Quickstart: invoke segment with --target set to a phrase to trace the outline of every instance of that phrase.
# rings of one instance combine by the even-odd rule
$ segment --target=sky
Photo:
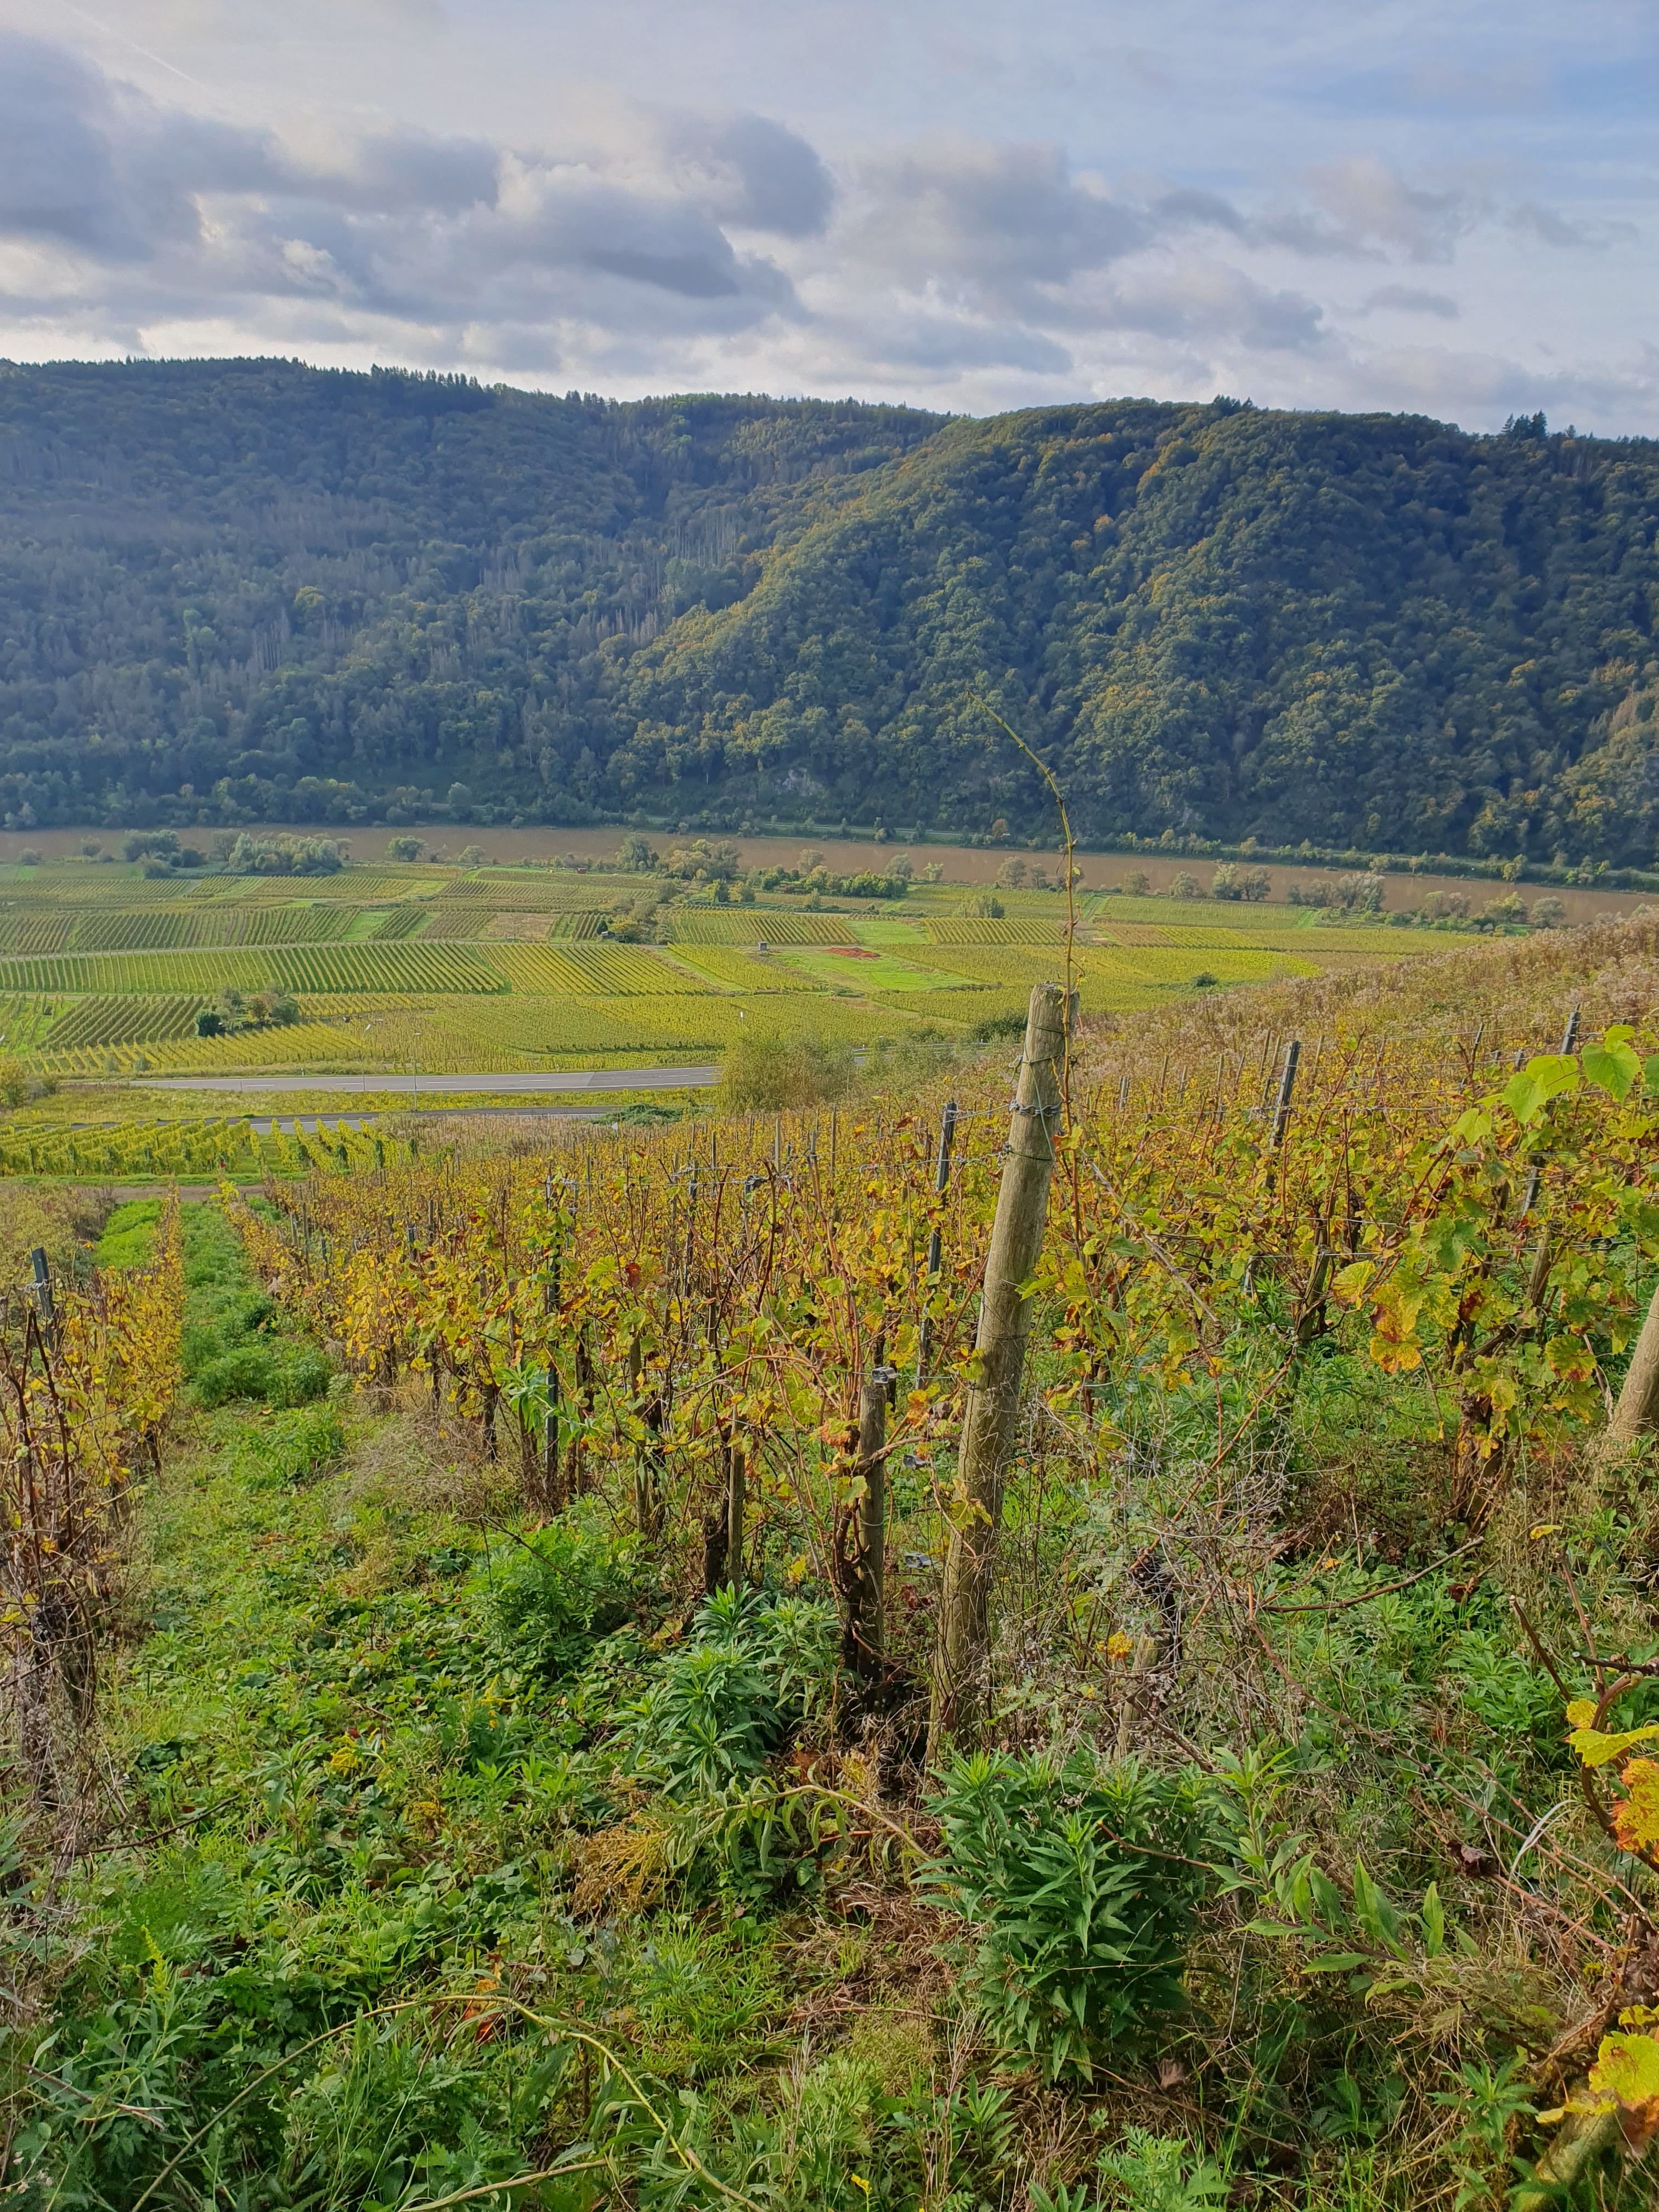
[[[0,356],[20,360],[277,353],[328,366],[413,365],[559,392],[740,391],[895,400],[959,413],[1130,395],[1431,414],[1477,430],[1532,411],[1596,434],[1659,435],[1659,0],[1389,0],[1317,9],[1292,0],[0,0]]]

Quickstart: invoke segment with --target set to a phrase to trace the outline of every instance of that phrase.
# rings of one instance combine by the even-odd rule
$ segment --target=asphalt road
[[[244,1094],[296,1091],[410,1096],[424,1099],[443,1095],[482,1094],[496,1096],[599,1091],[653,1091],[712,1086],[720,1080],[720,1067],[708,1066],[434,1075],[379,1074],[269,1074],[137,1078],[141,1086],[176,1091],[215,1091]]]

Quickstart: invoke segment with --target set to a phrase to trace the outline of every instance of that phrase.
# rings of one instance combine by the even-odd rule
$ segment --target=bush
[[[1486,902],[1478,919],[1480,925],[1486,927],[1524,925],[1528,920],[1528,908],[1519,894],[1512,890]]]
[[[849,1048],[812,1038],[792,1042],[763,1034],[739,1035],[726,1052],[721,1085],[721,1103],[727,1111],[775,1111],[806,1108],[844,1097],[853,1083],[853,1060]]]
[[[259,1454],[264,1473],[278,1480],[297,1484],[317,1479],[342,1458],[345,1449],[344,1431],[337,1413],[327,1404],[312,1404],[276,1416],[260,1439]]]
[[[1102,1771],[1082,1753],[1059,1767],[1042,1758],[981,1753],[955,1759],[943,1776],[943,1793],[931,1808],[942,1825],[945,1852],[927,1879],[979,1934],[976,1981],[988,2021],[1007,2047],[1038,2061],[1050,2078],[1091,2075],[1098,2058],[1140,2039],[1154,2022],[1182,2007],[1183,1958],[1206,1881],[1199,1859],[1206,1830],[1195,1778],[1146,1771],[1130,1763]]]
[[[346,865],[347,849],[337,840],[320,837],[295,837],[283,834],[243,832],[237,836],[223,863],[230,873],[267,876],[332,874]]]
[[[1199,896],[1199,887],[1195,879],[1188,872],[1182,871],[1177,872],[1171,884],[1171,895],[1178,899],[1187,900],[1196,899]]]
[[[802,1599],[764,1599],[748,1593],[722,1591],[701,1608],[687,1645],[674,1655],[633,1715],[635,1741],[642,1764],[672,1795],[715,1795],[757,1774],[787,1735],[824,1700],[836,1677],[838,1631],[833,1609]]]
[[[1375,872],[1367,872],[1345,874],[1338,878],[1334,888],[1335,902],[1345,910],[1375,913],[1382,911],[1385,887],[1382,878]]]
[[[267,1340],[246,1342],[204,1362],[192,1378],[191,1393],[197,1403],[208,1410],[240,1400],[260,1401],[279,1407],[301,1407],[327,1395],[331,1371],[322,1354],[311,1346]]]
[[[539,1529],[515,1548],[501,1571],[494,1595],[494,1611],[498,1631],[519,1662],[553,1681],[579,1671],[595,1643],[623,1625],[631,1605],[635,1545],[616,1542],[595,1527],[566,1518]]]

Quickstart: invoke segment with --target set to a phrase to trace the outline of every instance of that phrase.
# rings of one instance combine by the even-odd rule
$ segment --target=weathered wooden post
[[[959,1455],[958,1482],[969,1517],[951,1530],[945,1571],[930,1719],[929,1757],[936,1760],[949,1739],[972,1740],[983,1724],[988,1693],[989,1594],[995,1544],[1000,1523],[1004,1472],[1016,1429],[1031,1308],[1020,1291],[1032,1276],[1041,1251],[1054,1158],[1054,1128],[1061,1110],[1063,1069],[1076,1001],[1054,983],[1033,990],[987,1267]]]
[[[37,1310],[41,1336],[49,1348],[55,1350],[57,1337],[55,1302],[47,1255],[43,1247],[36,1245],[30,1252],[32,1275],[31,1294]]]
[[[868,1679],[879,1679],[885,1658],[884,1574],[887,1528],[886,1429],[890,1370],[882,1365],[878,1346],[876,1361],[864,1380],[860,1398],[859,1467],[865,1486],[860,1506],[860,1595],[858,1670]]]
[[[1659,1430],[1659,1291],[1656,1287],[1634,1349],[1627,1372],[1606,1432],[1606,1444],[1618,1448],[1630,1448],[1644,1434]]]
[[[945,1104],[941,1124],[935,1171],[935,1194],[941,1200],[948,1194],[956,1124],[958,1109],[955,1099]],[[942,1228],[936,1220],[930,1233],[926,1267],[927,1285],[930,1290],[938,1280],[942,1264]],[[923,1382],[929,1347],[928,1316],[924,1304],[918,1335],[916,1379],[919,1389]]]
[[[838,1510],[835,1542],[835,1580],[843,1610],[842,1662],[866,1685],[880,1682],[885,1657],[884,1570],[887,1528],[885,1452],[888,1389],[895,1370],[882,1364],[882,1340],[878,1337],[873,1360],[861,1384],[855,1478],[863,1485],[858,1500]]]
[[[733,1590],[742,1588],[746,1495],[746,1463],[744,1444],[734,1437],[729,1448],[726,1466],[727,1475],[725,1521],[726,1562],[725,1580]]]

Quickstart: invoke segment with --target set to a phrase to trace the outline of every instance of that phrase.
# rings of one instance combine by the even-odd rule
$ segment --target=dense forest
[[[1020,835],[1048,822],[1042,783],[981,703],[988,700],[1062,771],[1081,836],[1174,836],[1647,864],[1659,846],[1658,446],[1548,434],[1540,417],[1475,437],[1419,417],[1279,414],[1239,404],[1104,403],[953,422],[901,408],[708,396],[630,404],[483,389],[464,380],[252,362],[0,367],[0,808],[7,824],[640,819],[725,829],[775,823]]]

